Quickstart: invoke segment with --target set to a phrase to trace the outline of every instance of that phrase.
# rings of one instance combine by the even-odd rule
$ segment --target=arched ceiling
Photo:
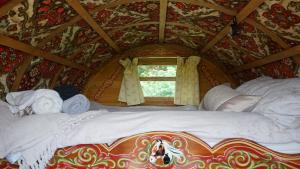
[[[1,79],[3,86],[1,90],[12,90],[36,88],[42,86],[50,87],[63,83],[73,83],[81,87],[88,77],[105,62],[128,49],[149,44],[157,44],[162,43],[183,45],[195,49],[205,58],[218,61],[227,71],[240,81],[248,80],[262,74],[266,74],[278,77],[290,77],[299,76],[300,32],[300,0],[294,0],[9,0],[2,0],[0,4],[0,29]],[[240,34],[234,37],[230,36],[230,25],[235,15],[239,26]]]

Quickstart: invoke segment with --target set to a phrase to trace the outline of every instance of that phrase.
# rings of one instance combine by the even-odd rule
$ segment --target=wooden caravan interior
[[[295,169],[300,168],[300,135],[299,90],[300,64],[300,0],[0,0],[0,95],[1,99],[0,122],[0,168],[14,169],[19,168],[46,169],[63,168],[151,168],[155,169],[168,168],[207,168],[211,169],[230,168],[278,168]],[[200,98],[196,97],[197,104],[176,104],[186,106],[175,106],[173,97],[146,97],[142,106],[129,106],[118,99],[125,68],[120,63],[121,59],[138,58],[138,65],[176,65],[180,57],[187,58],[191,56],[200,56],[201,60],[197,67],[200,81],[192,84],[200,87]],[[198,103],[210,89],[227,82],[233,88],[264,75],[281,81],[292,80],[297,96],[290,102],[297,107],[277,113],[251,112],[266,92],[261,94],[246,95],[257,99],[248,109],[224,112],[219,109],[223,104],[208,111],[200,107]],[[74,116],[62,111],[65,101],[55,92],[61,104],[55,115],[43,116],[36,115],[27,117],[17,114],[28,108],[33,113],[31,104],[19,111],[12,112],[11,107],[19,105],[3,105],[8,93],[20,91],[42,89],[53,89],[59,86],[76,86],[85,97],[88,108]],[[139,77],[141,81],[176,81],[176,76],[164,77]],[[90,109],[90,102],[107,108],[117,107],[115,112],[104,109]],[[197,110],[177,110],[177,108],[187,107],[191,105]],[[291,117],[292,122],[278,123],[285,117]],[[12,162],[7,158],[11,155],[21,154]],[[281,97],[283,93],[276,93],[281,85],[276,85],[273,92]],[[140,108],[150,107],[151,111],[136,111]],[[292,96],[294,92],[287,85],[286,89]],[[175,153],[169,157],[165,150]],[[4,113],[8,114],[12,121],[7,120]],[[18,143],[26,138],[30,141],[24,143]],[[215,95],[213,102],[221,95]],[[241,108],[239,101],[236,107]],[[272,119],[272,115],[279,116]]]
[[[300,36],[299,32],[300,18],[299,2],[286,0],[277,1],[263,0],[227,0],[223,1],[213,0],[124,0],[107,1],[81,0],[46,0],[42,1],[26,0],[1,0],[0,16],[1,88],[1,95],[2,99],[7,92],[43,88],[51,88],[63,84],[70,84],[78,87],[91,99],[108,104],[121,105],[117,100],[117,95],[122,77],[122,68],[118,62],[120,58],[133,57],[149,58],[162,57],[161,61],[180,56],[185,56],[197,55],[204,59],[199,66],[201,95],[202,97],[209,88],[228,81],[233,87],[264,74],[277,78],[287,78],[299,76],[299,70]],[[234,17],[236,21],[238,34],[232,36],[231,27]],[[154,101],[150,99],[145,103],[154,104],[171,104],[168,100]]]

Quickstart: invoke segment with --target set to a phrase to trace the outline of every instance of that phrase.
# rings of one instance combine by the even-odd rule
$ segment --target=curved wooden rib
[[[10,10],[23,1],[21,0],[11,0],[7,2],[2,6],[1,5],[0,12],[0,17],[1,17],[7,14],[8,11],[9,13],[9,9]]]
[[[58,149],[53,157],[48,164],[48,169],[61,168],[108,168],[112,169],[137,168],[148,168],[155,169],[162,168],[175,169],[206,168],[210,169],[227,168],[282,168],[295,169],[300,168],[300,154],[284,154],[273,151],[252,141],[245,139],[228,139],[221,142],[212,148],[198,138],[187,133],[171,132],[149,132],[128,137],[118,140],[110,146],[106,144],[86,145],[80,145]],[[18,166],[13,166],[2,160],[0,166],[10,166],[10,168],[15,168]]]

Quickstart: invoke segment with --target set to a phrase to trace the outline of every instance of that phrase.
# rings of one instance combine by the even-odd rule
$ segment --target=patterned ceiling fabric
[[[115,0],[79,0],[82,6],[89,12],[90,12],[95,9],[95,8],[100,6],[103,5],[113,2]]]
[[[111,47],[110,47],[105,43],[101,43],[97,48],[93,54],[92,55],[87,61],[87,66],[93,69],[95,69],[99,68],[110,59],[116,54],[115,53]]]
[[[3,46],[0,45],[0,75],[1,73],[0,80],[0,97],[2,100],[9,91],[15,79],[16,70],[23,62],[26,57],[28,57],[27,55],[19,51]]]
[[[300,43],[300,1],[294,0],[268,0],[256,10],[258,14],[255,19],[260,23],[267,27],[269,29],[275,32],[282,38],[292,46],[299,45]]]
[[[4,34],[14,39],[19,40],[26,43],[30,43],[35,33],[35,25],[33,18],[35,18],[36,13],[35,10],[34,4],[34,0],[24,0],[24,1],[11,9],[8,13],[0,18],[0,33]]]
[[[78,88],[78,89],[82,91],[83,90],[85,85],[87,82],[90,75],[89,73],[80,71],[79,73],[78,71],[77,77],[73,83],[74,86]]]
[[[111,56],[113,52],[112,53],[112,48],[108,46],[108,44],[102,40],[99,41],[95,43],[90,44],[86,46],[77,54],[73,60],[77,63],[82,64],[87,64],[95,61],[93,60],[97,58],[96,57],[99,59],[102,56],[108,55]],[[96,54],[97,56],[95,56]]]
[[[74,26],[70,26],[63,32],[57,35],[48,42],[42,47],[43,50],[65,57],[70,55],[74,52],[73,51],[77,49],[83,45],[99,37],[99,35],[94,31],[92,29],[87,23],[81,20],[76,24]]]
[[[107,9],[102,10],[98,12],[93,16],[95,20],[99,23],[102,28],[106,30],[111,28],[123,26],[127,24],[139,23],[151,21],[155,21],[159,22],[159,2],[146,1],[145,2],[141,2],[131,3],[124,5],[120,5],[113,8]]]
[[[199,27],[212,32],[217,33],[222,30],[225,26],[227,24],[231,21],[232,17],[220,12],[216,10],[203,7],[180,2],[172,3],[174,2],[169,2],[168,5],[167,12],[167,22],[176,22],[185,23],[187,24],[199,26]]]
[[[205,0],[207,1],[217,5],[226,7],[230,9],[234,9],[238,11],[239,11],[251,0]]]
[[[240,80],[240,83],[256,78],[262,75],[265,75],[270,76],[274,78],[286,78],[299,77],[300,73],[300,69],[298,64],[297,66],[290,58],[286,58],[276,62],[270,63],[260,67],[254,68],[253,68],[250,70],[243,71],[238,73],[235,73],[234,76],[235,78]]]
[[[68,67],[64,67],[62,72],[61,72],[55,85],[55,86],[64,85],[71,85],[72,83],[73,82],[69,79],[72,79],[73,76],[76,75],[77,71],[78,73],[78,70]]]
[[[234,42],[237,45],[244,48],[255,55],[261,58],[268,56],[272,54],[280,52],[283,49],[278,44],[273,41],[272,40],[269,36],[252,26],[244,22],[238,26],[240,33],[238,36],[229,36]]]
[[[165,40],[166,42],[170,42],[182,44],[189,47],[196,49],[197,48],[201,49],[202,48],[213,38],[211,35],[207,34],[202,31],[198,29],[193,29],[186,27],[181,26],[169,25],[167,23],[165,30]]]
[[[58,69],[58,64],[55,63],[44,59],[35,57],[32,61],[30,66],[29,66],[27,70],[23,76],[19,87],[18,90],[26,90],[42,88],[49,88],[49,84],[51,79],[53,78],[56,73]]]
[[[125,50],[126,49],[130,48],[144,45],[149,44],[158,43],[159,29],[159,25],[149,24],[151,25],[143,25],[131,27],[125,29],[113,31],[114,32],[109,32],[110,37],[111,37],[120,48]]]
[[[40,1],[35,1],[36,10],[35,13],[35,21],[36,33],[38,34],[42,33],[47,32],[56,28],[60,25],[66,22],[71,20],[72,18],[73,17],[77,15],[76,11],[71,7],[68,4],[68,3],[63,0],[42,0]]]

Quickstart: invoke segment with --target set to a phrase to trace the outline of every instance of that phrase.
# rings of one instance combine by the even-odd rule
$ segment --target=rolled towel
[[[35,99],[35,91],[33,90],[28,90],[24,91],[16,92],[11,92],[6,95],[6,100],[9,104],[9,107],[12,113],[14,114],[30,106],[34,103]]]
[[[63,102],[63,106],[62,108],[64,113],[72,114],[76,114],[81,113],[88,111],[90,107],[90,103],[88,99],[83,95],[82,94],[78,94],[68,99]]]
[[[35,100],[32,106],[33,111],[37,114],[41,114],[56,113],[60,113],[62,110],[63,100],[62,100],[57,92],[53,90],[47,89],[40,89],[35,91]]]

